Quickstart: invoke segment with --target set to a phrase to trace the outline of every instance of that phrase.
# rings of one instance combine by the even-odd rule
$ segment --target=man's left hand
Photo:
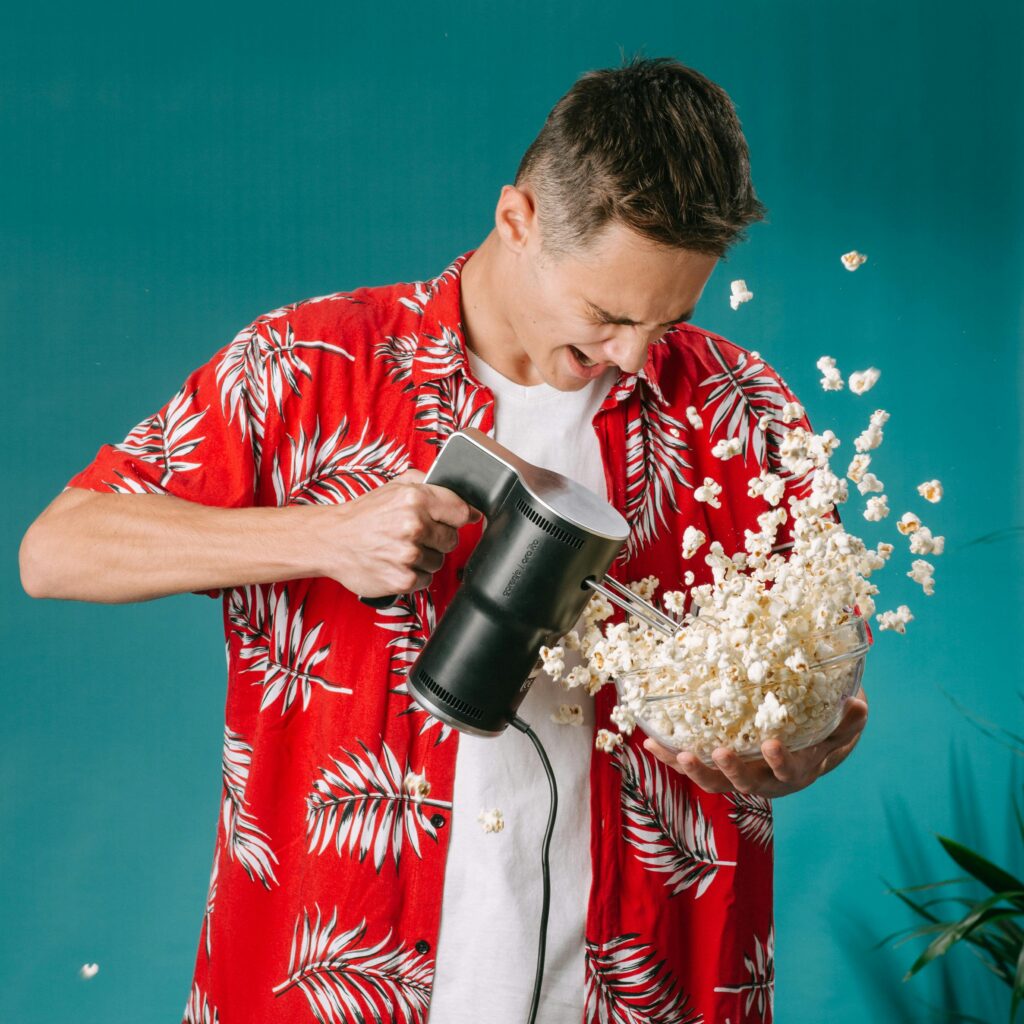
[[[683,751],[677,755],[652,739],[645,739],[643,746],[662,762],[690,778],[705,791],[711,793],[734,792],[771,798],[781,797],[805,788],[844,761],[858,741],[867,721],[868,704],[863,688],[848,701],[840,725],[827,738],[812,746],[796,751],[788,751],[778,739],[766,740],[761,746],[762,759],[743,761],[732,749],[716,748],[712,755],[717,768],[704,764],[695,754]]]

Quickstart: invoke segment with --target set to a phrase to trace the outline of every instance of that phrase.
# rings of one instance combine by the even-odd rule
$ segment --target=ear
[[[527,186],[519,187],[512,185],[504,185],[501,191],[495,213],[495,225],[499,236],[504,244],[516,253],[523,252],[532,236],[538,233],[535,199]]]

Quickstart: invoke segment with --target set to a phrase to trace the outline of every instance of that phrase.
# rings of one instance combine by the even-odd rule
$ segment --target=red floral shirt
[[[376,611],[329,577],[235,587],[221,592],[228,658],[222,805],[208,899],[185,1021],[227,1024],[386,1021],[420,1024],[428,1019],[459,735],[418,708],[406,691],[406,673],[453,595],[482,525],[473,524],[426,588]],[[426,472],[448,434],[466,426],[492,431],[493,394],[470,374],[460,320],[460,273],[468,252],[430,282],[367,288],[310,299],[262,315],[193,374],[160,412],[139,424],[120,445],[106,445],[69,485],[121,493],[162,493],[220,508],[340,503],[358,497],[412,466]],[[594,752],[590,775],[592,881],[586,922],[586,1021],[726,1024],[771,1020],[773,991],[772,812],[770,801],[755,796],[709,795],[648,755],[638,731],[612,755]],[[631,536],[611,574],[624,582],[655,574],[666,589],[682,589],[686,569],[701,583],[711,578],[702,558],[683,560],[680,541],[686,525],[697,525],[732,553],[767,505],[748,495],[748,480],[766,466],[778,473],[779,420],[760,428],[761,417],[795,398],[761,358],[695,326],[680,325],[651,347],[644,371],[620,375],[594,419],[612,502],[631,524]],[[708,475],[723,485],[720,509],[694,501],[694,490]],[[431,793],[417,804],[402,789],[407,772],[425,773]],[[741,437],[743,454],[723,462],[710,453],[716,439]],[[611,728],[612,687],[597,694],[597,727]],[[692,404],[704,420],[695,430],[685,412]]]

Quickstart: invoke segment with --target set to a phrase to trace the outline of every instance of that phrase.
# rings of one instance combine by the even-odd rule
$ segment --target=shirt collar
[[[412,363],[412,377],[416,387],[460,371],[466,376],[471,376],[461,318],[461,271],[475,250],[470,250],[455,259],[440,275],[429,281],[416,283],[412,295],[400,300],[406,307],[422,314],[420,327],[416,334],[416,347]],[[667,345],[661,340],[651,345],[645,366],[635,375],[621,370],[601,408],[611,407],[628,398],[635,389],[638,381],[642,381],[661,405],[667,404],[659,383],[659,374],[665,362]]]

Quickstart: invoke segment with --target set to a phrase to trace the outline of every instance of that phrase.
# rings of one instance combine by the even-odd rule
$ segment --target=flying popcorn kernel
[[[916,582],[922,585],[925,595],[930,596],[934,595],[934,568],[929,562],[919,559],[913,562],[911,571],[907,573],[907,576]]]
[[[917,530],[913,532],[910,539],[910,549],[912,554],[924,554],[941,555],[944,551],[945,536],[933,536],[929,528],[922,526]]]
[[[827,356],[823,356],[817,360],[816,365],[822,374],[821,387],[827,391],[836,391],[841,390],[844,386],[840,372],[836,367],[836,362],[834,358]]]
[[[794,422],[802,418],[806,412],[804,408],[799,402],[793,401],[785,403],[782,409],[781,416],[783,422],[787,424]]]
[[[867,261],[867,256],[854,250],[841,255],[841,261],[845,269],[852,272],[856,270]]]
[[[686,408],[685,413],[687,420],[693,428],[698,430],[703,428],[703,422],[695,407],[691,405]]]
[[[771,414],[766,413],[761,416],[758,421],[758,428],[763,432],[767,431],[772,420]]]
[[[583,724],[584,720],[583,709],[581,705],[575,704],[560,704],[557,711],[550,715],[551,720],[557,724],[579,726]]]
[[[539,655],[543,662],[543,670],[550,675],[552,679],[558,680],[564,670],[564,650],[559,646],[552,647],[542,646],[539,651]]]
[[[684,574],[684,584],[687,586],[692,586],[695,581],[695,575],[693,571],[687,570]]]
[[[866,507],[863,513],[864,518],[870,521],[877,522],[889,515],[888,501],[887,496],[883,495],[872,497],[867,500]]]
[[[679,591],[671,591],[664,594],[663,599],[663,603],[666,609],[670,614],[677,615],[681,615],[685,614],[686,608],[686,595]]]
[[[405,791],[416,803],[420,803],[429,793],[431,788],[429,782],[427,781],[424,773],[416,773],[410,772],[406,774],[403,783],[403,787]]]
[[[590,680],[590,672],[585,666],[579,665],[570,670],[560,681],[561,686],[567,691],[577,686],[585,686],[589,684]]]
[[[928,501],[932,503],[938,503],[943,496],[943,488],[941,483],[937,478],[919,485],[917,489],[919,494]]]
[[[750,301],[754,297],[752,292],[748,291],[745,280],[733,280],[730,285],[731,292],[730,299],[730,305],[733,310],[737,310],[740,304]]]
[[[866,472],[857,484],[859,493],[863,495],[869,493],[880,493],[884,491],[884,484],[872,472]]]
[[[913,512],[905,512],[896,524],[897,528],[901,534],[906,535],[912,534],[921,527],[921,521]]]
[[[876,617],[881,630],[892,630],[901,634],[906,634],[906,625],[915,618],[907,605],[900,605],[896,610],[879,613]]]
[[[706,534],[698,528],[691,526],[687,526],[684,531],[682,545],[682,554],[684,559],[692,558],[707,539]]]
[[[500,810],[495,808],[490,810],[482,810],[478,816],[478,821],[485,833],[498,833],[504,830],[505,825],[503,815]]]
[[[740,454],[742,447],[742,441],[738,438],[733,438],[729,439],[720,439],[712,448],[712,455],[719,459],[726,460]]]
[[[703,485],[695,489],[694,493],[694,497],[696,501],[707,503],[712,507],[716,509],[722,507],[718,497],[722,490],[721,485],[716,482],[713,478],[705,477]]]
[[[867,392],[876,384],[880,377],[880,371],[876,368],[870,367],[864,371],[860,371],[851,373],[848,379],[849,387],[851,392],[857,395],[861,395]]]
[[[852,482],[859,484],[863,478],[871,461],[871,456],[866,454],[858,454],[852,459],[846,473],[848,479]]]
[[[889,413],[883,410],[877,410],[871,415],[869,425],[855,440],[854,444],[857,451],[861,453],[878,448],[883,440],[882,428],[890,417]]]
[[[86,980],[93,978],[98,973],[99,967],[97,963],[88,963],[82,965],[79,971],[80,977]]]
[[[597,733],[595,744],[596,749],[606,753],[610,753],[624,742],[623,737],[621,734],[605,729],[600,729]]]

